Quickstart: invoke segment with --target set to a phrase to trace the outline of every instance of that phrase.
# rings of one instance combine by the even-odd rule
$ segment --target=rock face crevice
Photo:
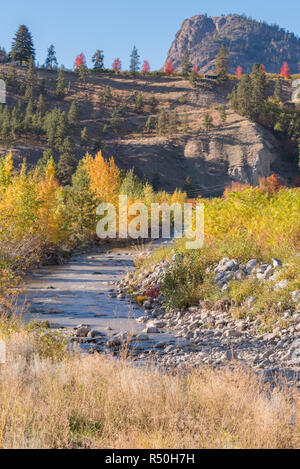
[[[300,39],[293,34],[285,31],[277,25],[269,25],[263,22],[259,22],[241,15],[233,15],[214,17],[209,17],[205,15],[197,15],[183,21],[181,28],[176,34],[167,58],[171,59],[176,71],[180,70],[182,57],[185,50],[189,50],[191,62],[203,73],[210,72],[215,68],[215,59],[221,44],[225,43],[229,51],[229,66],[230,72],[234,73],[237,65],[243,66],[245,72],[249,72],[255,62],[264,64],[268,72],[278,73],[282,62],[288,60],[289,65],[292,73],[296,73],[298,69],[297,65],[300,60]]]

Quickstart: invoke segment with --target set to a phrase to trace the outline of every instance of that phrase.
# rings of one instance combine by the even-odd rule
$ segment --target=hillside
[[[176,71],[180,70],[181,59],[184,52],[188,48],[192,63],[197,66],[198,70],[205,73],[214,69],[216,56],[222,44],[226,44],[229,51],[229,69],[233,74],[238,65],[242,66],[245,72],[250,72],[252,67],[253,63],[261,63],[265,65],[267,71],[271,73],[279,73],[280,67],[283,61],[288,61],[292,73],[297,73],[300,60],[300,39],[276,25],[269,25],[264,22],[259,22],[241,15],[233,15],[214,17],[209,17],[205,15],[197,15],[183,21],[181,28],[177,33],[168,53],[168,57],[172,62]]]
[[[35,76],[35,100],[39,97],[40,90],[44,87],[45,108],[51,110],[57,106],[68,114],[72,102],[77,101],[81,107],[81,118],[77,126],[68,131],[75,142],[75,155],[78,160],[88,151],[95,152],[95,144],[100,137],[101,141],[100,146],[105,156],[113,156],[121,169],[133,168],[140,177],[146,177],[151,181],[159,176],[159,186],[170,191],[183,186],[187,176],[191,178],[195,192],[205,195],[219,195],[226,185],[233,180],[257,185],[259,177],[264,177],[276,172],[292,179],[295,175],[295,168],[281,159],[279,145],[271,132],[226,108],[226,122],[222,124],[218,107],[227,102],[226,98],[233,86],[231,81],[221,87],[210,80],[200,80],[194,88],[189,81],[179,77],[118,75],[89,73],[85,82],[79,81],[77,74],[65,71],[66,93],[64,99],[57,99],[55,94],[57,71],[37,70]],[[26,157],[29,164],[35,163],[50,146],[44,134],[33,135],[24,133],[9,142],[0,141],[0,153],[5,153],[11,149],[17,162]],[[156,119],[164,113],[178,121],[172,131],[158,133],[153,129],[145,132],[145,125],[150,114]],[[20,101],[25,113],[26,105],[23,95],[16,86],[7,86],[7,105],[10,109]],[[213,118],[213,127],[209,130],[204,130],[203,117],[208,110]],[[86,126],[89,140],[87,147],[80,145],[80,133]],[[25,81],[26,69],[17,68],[17,80],[21,83]],[[118,112],[118,122],[117,129],[112,129],[111,120],[114,110]],[[112,96],[109,103],[103,103],[103,97],[108,86]],[[142,109],[136,111],[136,100],[138,95],[142,95],[143,104]],[[8,66],[2,65],[0,70],[4,75],[8,73]],[[154,110],[150,103],[154,95],[157,102]],[[285,91],[287,98],[289,94],[289,85],[285,84]],[[55,158],[59,158],[59,152],[52,147]]]

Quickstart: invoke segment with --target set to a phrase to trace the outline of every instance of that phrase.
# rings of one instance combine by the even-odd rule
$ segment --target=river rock
[[[78,328],[77,328],[75,333],[76,337],[87,337],[89,333],[92,330],[87,326],[82,326]]]

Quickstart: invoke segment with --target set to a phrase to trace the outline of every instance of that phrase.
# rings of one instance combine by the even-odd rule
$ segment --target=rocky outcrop
[[[285,31],[276,25],[269,25],[263,22],[258,22],[240,15],[234,15],[215,17],[209,17],[205,15],[196,15],[184,21],[180,29],[177,33],[169,51],[168,56],[174,65],[176,70],[180,70],[180,63],[185,49],[189,49],[191,61],[200,71],[205,73],[213,70],[215,66],[215,59],[221,44],[225,43],[229,51],[229,68],[233,73],[238,65],[242,66],[245,71],[250,71],[254,63],[264,63],[268,72],[279,72],[280,66],[283,61],[288,60],[292,73],[297,73],[297,64],[300,60],[300,39],[293,34]]]

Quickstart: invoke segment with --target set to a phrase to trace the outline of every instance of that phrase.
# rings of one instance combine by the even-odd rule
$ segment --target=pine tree
[[[139,70],[140,64],[140,57],[137,50],[136,46],[134,46],[130,57],[130,71],[132,74],[136,74]]]
[[[195,70],[192,70],[192,71],[190,75],[189,80],[193,87],[196,87],[197,83],[198,75]]]
[[[154,113],[157,111],[158,102],[157,98],[153,95],[152,95],[149,100],[149,104],[151,109],[151,112]]]
[[[29,60],[27,73],[26,74],[26,84],[25,99],[27,102],[31,100],[33,100],[34,94],[34,90],[33,92],[35,80],[35,74],[34,61],[32,55]]]
[[[40,94],[39,99],[38,99],[36,108],[37,112],[41,114],[42,117],[45,113],[46,108],[44,98],[42,94]]]
[[[14,87],[17,83],[16,71],[15,66],[12,62],[9,66],[7,77],[7,84]]]
[[[169,129],[168,129],[170,134],[176,134],[178,130],[178,126],[179,122],[178,119],[178,115],[176,111],[169,115]]]
[[[111,116],[110,123],[111,128],[117,133],[120,127],[120,119],[119,114],[117,108],[114,108]]]
[[[88,147],[89,141],[87,129],[85,126],[81,132],[81,146],[85,148]]]
[[[72,177],[72,187],[68,193],[67,191],[67,207],[69,208],[67,211],[70,217],[69,223],[72,233],[75,233],[76,238],[80,240],[85,240],[94,232],[96,224],[96,201],[90,185],[90,179],[82,161],[80,161],[75,172]]]
[[[12,47],[10,54],[13,61],[21,64],[24,62],[29,62],[31,57],[35,58],[35,50],[34,48],[31,34],[28,29],[25,25],[21,25],[18,30],[13,40]]]
[[[47,54],[47,56],[45,62],[45,67],[48,69],[52,70],[58,67],[58,62],[56,56],[55,48],[53,44],[52,43],[48,49]]]
[[[226,44],[223,44],[220,49],[217,55],[216,60],[216,73],[218,77],[218,81],[221,83],[223,82],[227,79],[228,71],[228,51],[225,45]]]
[[[146,132],[150,132],[154,129],[155,123],[155,119],[154,117],[150,115],[147,120],[145,126],[145,130]]]
[[[277,101],[282,102],[283,100],[282,84],[280,78],[278,78],[275,83],[274,92],[273,96]]]
[[[103,70],[104,66],[104,56],[103,51],[98,49],[95,53],[92,58],[92,61],[94,65],[94,69],[95,71],[99,71]]]
[[[56,95],[58,98],[62,98],[64,96],[65,88],[66,85],[65,80],[64,73],[62,69],[61,68],[58,72],[56,90]]]
[[[138,112],[142,112],[144,107],[144,102],[143,95],[140,93],[139,93],[136,98],[135,107],[135,111]]]
[[[68,115],[68,121],[70,126],[73,127],[77,126],[79,123],[81,113],[81,109],[79,104],[75,101],[72,101]]]
[[[27,105],[25,114],[24,123],[25,129],[28,133],[29,132],[32,130],[33,118],[33,101],[31,100],[29,100]]]
[[[54,159],[52,151],[48,149],[43,152],[43,156],[38,160],[36,164],[36,168],[38,172],[38,174],[41,178],[44,175],[46,167],[51,159],[52,159],[54,163]]]
[[[76,166],[76,159],[74,155],[74,143],[70,137],[65,137],[62,147],[60,151],[60,156],[58,164],[58,173],[60,181],[63,185],[70,184],[72,176]]]
[[[191,72],[192,66],[189,59],[189,53],[187,49],[186,49],[183,55],[181,63],[182,73],[182,75],[186,78],[188,78],[189,73]]]
[[[168,116],[166,112],[162,110],[159,114],[157,120],[157,126],[156,124],[157,129],[157,133],[161,135],[164,134],[166,134],[168,130],[168,124],[169,124],[168,120]]]
[[[204,127],[206,130],[210,130],[213,126],[213,119],[211,115],[208,112],[206,113],[205,114],[202,122]]]
[[[252,70],[250,77],[251,79],[252,87],[251,106],[252,104],[251,118],[258,118],[263,111],[264,104],[265,100],[265,95],[266,81],[265,74],[260,64],[254,64]]]
[[[252,87],[252,83],[251,79],[249,75],[243,75],[240,80],[239,83],[236,94],[236,109],[239,114],[250,118],[253,114],[252,101],[252,96],[253,92]]]
[[[111,89],[109,86],[106,86],[105,89],[102,99],[103,103],[107,104],[111,102],[112,98]]]

